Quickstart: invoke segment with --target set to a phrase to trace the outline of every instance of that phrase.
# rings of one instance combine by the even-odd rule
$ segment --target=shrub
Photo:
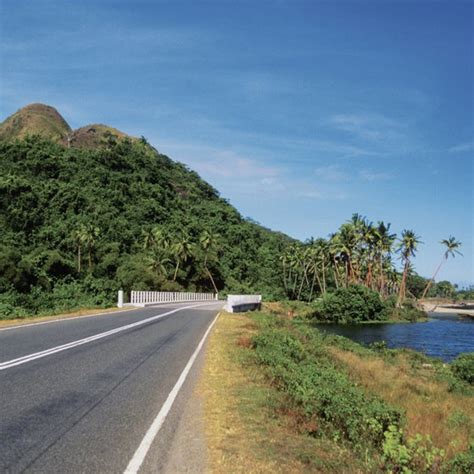
[[[326,358],[315,355],[313,347],[307,347],[312,341],[306,343],[286,329],[268,329],[253,338],[253,345],[258,362],[268,367],[268,372],[277,387],[286,393],[295,405],[302,409],[304,415],[310,418],[316,415],[327,428],[337,438],[348,440],[355,446],[361,447],[365,444],[380,448],[384,440],[384,433],[390,425],[399,426],[401,419],[401,413],[376,397],[367,394],[353,383],[345,373],[339,370]]]
[[[474,386],[474,353],[466,353],[460,355],[453,361],[451,365],[451,369],[453,373],[457,378],[470,384]]]
[[[445,454],[444,450],[434,447],[429,436],[423,436],[418,434],[414,437],[404,441],[403,436],[403,431],[395,426],[389,426],[388,430],[384,434],[385,440],[383,444],[383,457],[385,466],[390,472],[415,473],[425,473],[438,472],[438,468],[441,464]]]
[[[321,302],[317,304],[315,314],[315,319],[321,319],[328,322],[343,323],[359,322],[366,321],[378,321],[387,319],[387,313],[384,305],[378,293],[360,285],[354,285],[347,288],[341,288],[332,293],[325,295]]]

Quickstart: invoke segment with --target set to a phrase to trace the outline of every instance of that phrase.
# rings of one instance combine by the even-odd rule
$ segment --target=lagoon
[[[410,348],[432,357],[436,357],[448,362],[457,357],[462,352],[474,352],[474,319],[446,313],[428,313],[430,319],[426,322],[409,323],[351,324],[317,324],[318,329],[343,336],[365,345],[375,342],[385,341],[388,348]]]

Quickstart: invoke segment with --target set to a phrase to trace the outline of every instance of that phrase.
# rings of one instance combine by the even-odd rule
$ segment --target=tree
[[[440,263],[434,273],[433,277],[429,281],[424,290],[421,298],[425,298],[439,271],[444,263],[448,260],[449,256],[455,258],[455,254],[462,255],[458,250],[462,244],[460,241],[456,241],[455,237],[451,236],[450,235],[449,239],[443,239],[440,243],[446,246],[446,250],[445,251],[442,259]]]
[[[218,248],[220,237],[220,235],[212,233],[206,230],[201,234],[199,241],[200,245],[204,252],[204,268],[210,279],[214,289],[215,293],[219,293],[217,288],[213,277],[208,267],[208,262],[210,258],[214,257],[214,253]]]
[[[184,236],[177,242],[172,246],[172,252],[175,257],[176,265],[174,274],[173,281],[176,281],[178,271],[179,267],[182,262],[185,263],[193,255],[194,245],[190,241],[188,236]]]
[[[86,230],[84,225],[82,225],[74,231],[73,236],[75,243],[76,241],[77,249],[77,270],[79,274],[81,271],[81,261],[82,257],[81,255],[82,247],[85,243],[86,239]]]
[[[403,265],[403,270],[402,277],[399,290],[399,294],[397,303],[397,307],[400,307],[403,302],[404,302],[406,294],[406,282],[408,273],[410,269],[410,259],[415,256],[417,250],[417,246],[421,243],[418,236],[411,230],[403,230],[400,242],[397,251],[400,252]]]
[[[83,226],[83,242],[86,246],[88,251],[88,267],[90,271],[92,268],[92,253],[96,243],[97,238],[100,234],[100,229],[92,224],[90,223]]]

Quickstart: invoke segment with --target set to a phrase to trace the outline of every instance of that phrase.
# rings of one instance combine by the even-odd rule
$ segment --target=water
[[[366,344],[384,340],[389,348],[410,348],[424,353],[429,356],[440,358],[449,362],[462,352],[474,352],[474,319],[443,313],[429,313],[430,321],[422,323],[405,323],[349,325],[331,324],[323,324],[316,326],[321,330],[347,337],[359,343]]]

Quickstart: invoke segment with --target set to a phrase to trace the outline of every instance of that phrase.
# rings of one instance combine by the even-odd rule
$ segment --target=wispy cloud
[[[368,170],[359,170],[358,175],[362,180],[367,181],[373,182],[374,181],[386,181],[392,179],[393,177],[390,173],[384,172],[376,172]]]
[[[346,172],[342,170],[340,166],[336,165],[330,165],[328,166],[322,166],[315,169],[314,174],[316,177],[320,178],[325,181],[337,182],[346,181],[350,180],[350,175]]]
[[[460,153],[472,151],[474,150],[474,141],[470,141],[470,142],[463,143],[453,146],[448,149],[448,152],[453,153]]]
[[[329,120],[330,124],[336,129],[347,132],[359,138],[372,142],[380,142],[388,140],[398,139],[404,136],[402,129],[402,124],[398,121],[388,117],[378,114],[365,114],[339,114],[331,116]]]
[[[354,170],[344,169],[339,165],[320,166],[314,171],[314,175],[323,181],[330,182],[366,181],[372,182],[375,181],[384,181],[392,179],[393,177],[390,173],[386,172],[376,171],[368,169]]]

